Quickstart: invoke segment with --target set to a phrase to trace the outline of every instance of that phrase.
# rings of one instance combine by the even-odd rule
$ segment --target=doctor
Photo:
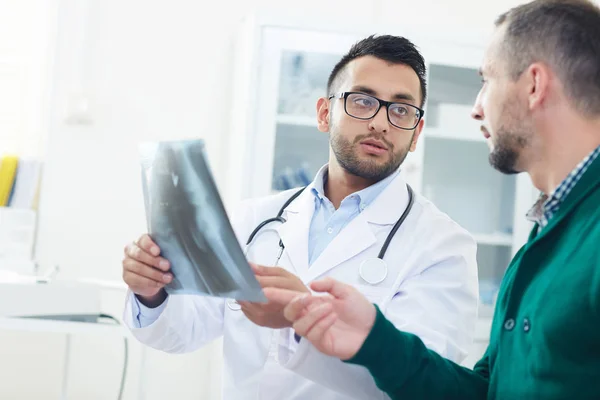
[[[276,195],[245,201],[232,218],[232,223],[241,244],[249,243],[247,256],[262,286],[309,292],[307,285],[315,279],[329,276],[350,285],[379,306],[385,316],[399,328],[419,336],[426,346],[445,357],[460,363],[469,350],[475,325],[478,294],[477,285],[476,244],[469,234],[427,200],[410,189],[400,174],[400,167],[408,152],[415,150],[424,124],[422,107],[426,96],[425,67],[423,59],[412,43],[404,38],[389,36],[371,36],[355,44],[333,69],[327,83],[327,95],[317,100],[318,129],[330,137],[330,160],[317,174],[314,181],[303,191],[292,190]],[[219,298],[181,295],[168,297],[162,287],[172,280],[168,261],[160,256],[160,250],[148,235],[142,235],[139,240],[126,246],[122,277],[130,288],[124,315],[126,324],[140,341],[154,348],[173,353],[191,352],[219,337],[224,336],[224,400],[262,399],[383,399],[387,396],[380,391],[366,369],[322,354],[308,341],[295,335],[281,305],[237,303]],[[284,222],[272,222],[253,232],[264,221],[277,215],[280,210]]]

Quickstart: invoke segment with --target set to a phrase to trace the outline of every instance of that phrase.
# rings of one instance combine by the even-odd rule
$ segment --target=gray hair
[[[532,63],[543,62],[549,65],[558,76],[567,94],[580,112],[591,117],[600,116],[600,8],[586,0],[536,0],[529,3],[518,6],[499,16],[496,22],[496,27],[507,26],[502,47],[508,63],[510,76],[516,80]]]

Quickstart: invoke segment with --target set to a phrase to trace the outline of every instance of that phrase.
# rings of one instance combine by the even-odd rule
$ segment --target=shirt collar
[[[350,195],[343,200],[344,201],[353,195],[357,200],[357,204],[359,204],[361,209],[365,208],[373,202],[378,196],[400,172],[399,168],[388,176],[374,184]],[[324,192],[324,185],[326,184],[328,176],[328,165],[324,165],[317,173],[313,182],[311,191],[319,200],[324,201],[326,198]]]
[[[569,174],[550,195],[542,193],[534,205],[527,214],[528,220],[537,223],[542,227],[546,225],[548,221],[558,210],[563,201],[572,190],[591,164],[600,154],[600,146],[588,154]]]
[[[551,194],[546,201],[546,204],[553,200],[560,202],[567,196],[586,170],[600,153],[600,146],[599,146],[591,152],[580,162]]]
[[[328,166],[327,164],[320,168],[315,177],[312,187],[311,191],[318,199],[322,200],[325,198],[324,191],[324,186],[327,178],[328,172]]]

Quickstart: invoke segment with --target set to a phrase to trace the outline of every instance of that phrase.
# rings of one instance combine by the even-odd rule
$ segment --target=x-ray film
[[[148,230],[151,237],[161,249],[161,255],[169,261],[174,278],[165,288],[168,294],[192,294],[205,295],[257,302],[266,302],[266,298],[247,261],[228,218],[208,164],[202,140],[183,140],[141,144],[140,148],[142,171],[142,183]]]

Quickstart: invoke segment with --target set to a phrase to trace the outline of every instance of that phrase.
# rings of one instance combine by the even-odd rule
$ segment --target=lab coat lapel
[[[384,225],[392,225],[397,222],[404,212],[409,202],[409,196],[406,182],[399,173],[389,184],[387,188],[377,197],[369,207],[365,209],[364,214],[369,223]]]
[[[352,258],[358,254],[376,243],[376,238],[371,229],[365,216],[361,213],[354,218],[345,228],[341,230],[309,268],[308,272],[307,283],[324,274],[328,271],[342,263]]]
[[[284,256],[287,255],[297,276],[303,278],[308,270],[308,238],[310,225],[314,211],[314,196],[311,192],[311,185],[309,185],[300,196],[289,205],[283,215],[286,220],[284,224],[279,225],[278,230],[279,235],[285,247]]]
[[[378,243],[374,230],[376,225],[390,225],[390,229],[400,217],[408,204],[408,195],[405,181],[399,174],[371,204],[361,213],[354,218],[331,242],[308,270],[307,282],[316,279],[332,269],[358,255],[365,250]],[[384,244],[382,239],[380,245]]]

